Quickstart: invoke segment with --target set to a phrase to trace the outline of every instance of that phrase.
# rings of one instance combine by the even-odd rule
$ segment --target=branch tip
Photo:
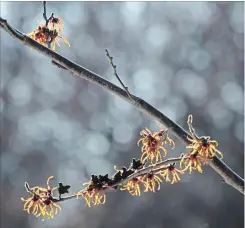
[[[113,58],[110,54],[108,50],[109,49],[105,49],[106,55],[108,58],[110,62],[111,67],[112,66],[114,73],[114,74],[118,80],[119,82],[126,92],[128,96],[128,98],[130,98],[133,103],[136,104],[136,99],[133,98],[128,89],[128,87],[126,87],[120,78],[117,72],[116,67],[117,67],[113,62]]]

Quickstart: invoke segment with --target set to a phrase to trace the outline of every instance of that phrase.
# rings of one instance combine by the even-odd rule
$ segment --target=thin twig
[[[53,12],[49,18],[47,18],[46,7],[47,2],[45,1],[43,1],[43,6],[44,12],[43,13],[43,17],[45,21],[46,27],[48,26],[49,21],[53,18],[54,14]]]
[[[44,12],[43,13],[43,17],[46,23],[46,27],[48,23],[48,21],[46,13],[46,1],[43,1],[43,6]]]
[[[124,88],[129,98],[134,101],[134,100],[130,93],[128,89],[128,87],[126,87],[120,78],[118,74],[116,69],[116,65],[114,65],[113,61],[113,57],[111,56],[110,55],[108,50],[106,49],[105,48],[106,55],[108,58],[110,62],[111,67],[112,66],[114,73],[114,74],[123,88]]]
[[[45,1],[43,1],[43,11],[44,9],[43,15],[43,19],[44,17],[46,27],[47,27],[49,22],[53,17],[54,13],[53,15],[53,12],[49,18],[47,18],[46,7],[47,2]],[[51,49],[51,42],[50,41],[46,41],[46,43],[49,49],[50,47]]]
[[[142,99],[131,94],[133,100],[129,97],[126,91],[106,80],[100,76],[81,66],[69,60],[55,52],[40,44],[30,38],[17,30],[12,28],[7,22],[7,21],[0,17],[0,23],[1,27],[10,35],[18,40],[25,45],[34,49],[44,55],[50,58],[60,65],[64,67],[68,70],[73,74],[77,76],[87,80],[122,98],[127,101],[131,103],[141,111],[151,116],[172,131],[172,133],[180,139],[186,144],[190,144],[188,138],[192,139],[192,136],[185,131],[185,130],[162,113],[154,107],[149,104]],[[210,165],[225,181],[229,185],[233,187],[243,194],[244,194],[244,180],[237,174],[228,166],[216,156],[210,163]]]

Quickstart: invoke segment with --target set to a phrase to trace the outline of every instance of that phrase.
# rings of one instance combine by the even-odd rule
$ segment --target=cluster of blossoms
[[[143,187],[144,192],[155,192],[159,190],[163,181],[173,184],[180,182],[180,175],[184,174],[187,169],[191,174],[193,170],[202,173],[203,171],[202,166],[209,163],[215,155],[219,155],[221,159],[223,156],[221,152],[217,149],[218,144],[215,140],[211,140],[209,136],[198,137],[192,124],[193,117],[190,115],[187,121],[192,138],[187,139],[191,142],[186,147],[189,151],[178,158],[174,159],[175,163],[164,162],[163,158],[167,156],[168,152],[164,145],[170,145],[173,149],[175,145],[173,140],[169,136],[167,130],[161,130],[157,132],[151,132],[147,127],[139,133],[142,137],[138,142],[138,146],[142,143],[141,152],[141,156],[139,160],[133,158],[131,163],[128,168],[124,167],[118,170],[110,178],[108,174],[104,175],[91,175],[91,180],[88,182],[83,184],[84,187],[78,192],[67,198],[78,198],[82,197],[88,207],[104,204],[106,201],[106,193],[109,190],[116,190],[127,191],[133,196],[140,196]],[[66,199],[61,197],[61,194],[68,193],[69,185],[64,186],[60,182],[58,187],[52,188],[48,185],[51,177],[47,181],[47,188],[37,187],[30,188],[26,182],[25,186],[27,191],[31,196],[30,198],[21,200],[25,201],[24,210],[35,215],[37,217],[41,215],[48,218],[53,218],[61,208],[57,203]],[[59,197],[53,197],[53,191],[58,189]],[[179,164],[179,168],[176,168],[177,164]]]
[[[65,186],[64,187],[62,183],[59,183],[59,185],[60,186],[51,188],[49,184],[49,182],[53,177],[54,176],[50,176],[47,181],[47,188],[37,186],[30,188],[29,184],[26,181],[25,185],[26,191],[31,195],[28,199],[21,198],[21,200],[25,202],[24,205],[24,209],[29,215],[30,213],[38,217],[42,215],[43,219],[48,218],[53,218],[61,209],[61,208],[55,201],[53,197],[53,191],[57,189],[59,193],[59,197],[60,199],[62,194],[68,193],[69,185]]]
[[[153,132],[153,133],[147,128],[146,128],[140,132],[140,135],[143,136],[138,142],[138,147],[141,142],[142,144],[142,153],[141,160],[144,162],[148,160],[149,160],[151,164],[154,164],[160,161],[162,161],[162,158],[166,156],[168,151],[164,148],[164,144],[169,144],[173,149],[175,145],[173,140],[168,137],[168,131],[166,130],[161,130],[158,132]],[[161,151],[165,153],[162,157]]]
[[[201,173],[203,172],[202,168],[202,164],[208,164],[212,158],[216,156],[217,154],[221,159],[223,158],[223,154],[217,149],[218,143],[217,141],[213,140],[208,136],[206,136],[198,137],[192,124],[193,119],[192,115],[189,115],[187,123],[188,123],[189,129],[190,132],[193,138],[194,139],[187,138],[190,142],[191,143],[185,147],[190,150],[187,154],[182,154],[182,158],[180,163],[181,167],[184,163],[185,168],[184,169],[184,171],[188,169],[191,174],[192,170],[196,170]]]
[[[64,25],[62,19],[60,18],[53,17],[53,13],[52,16],[48,19],[47,19],[46,23],[40,23],[38,27],[32,32],[26,35],[28,36],[39,43],[45,46],[50,47],[51,47],[51,49],[55,51],[56,47],[56,43],[59,47],[60,45],[57,39],[59,39],[63,40],[70,48],[70,44],[66,37],[61,34],[61,33],[64,29]]]

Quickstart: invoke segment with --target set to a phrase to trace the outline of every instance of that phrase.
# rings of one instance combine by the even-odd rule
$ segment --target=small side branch
[[[44,8],[43,17],[45,21],[47,27],[49,22],[53,17],[54,13],[53,12],[49,18],[47,18],[46,7],[47,2],[45,1],[43,1],[43,10]]]
[[[43,13],[43,17],[46,22],[47,23],[48,20],[47,18],[46,11],[46,1],[43,1],[43,6],[44,12]],[[47,27],[47,24],[46,23],[46,25]]]
[[[112,66],[114,73],[114,74],[118,80],[122,87],[123,87],[127,94],[130,99],[134,100],[130,93],[128,89],[128,87],[126,87],[120,78],[118,74],[116,69],[116,65],[114,65],[113,61],[113,57],[111,56],[110,55],[108,50],[106,48],[105,53],[106,51],[106,56],[107,56],[110,62],[111,67]]]

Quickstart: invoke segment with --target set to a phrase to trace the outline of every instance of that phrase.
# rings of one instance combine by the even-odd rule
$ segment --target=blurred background
[[[28,196],[24,188],[24,182],[28,181],[31,186],[40,185],[45,186],[48,176],[54,175],[53,186],[60,182],[72,185],[70,192],[74,192],[80,189],[83,183],[89,180],[91,174],[114,174],[114,165],[120,166],[129,165],[133,157],[140,158],[140,149],[136,144],[139,139],[139,132],[145,127],[159,131],[159,127],[153,119],[139,112],[136,108],[110,93],[51,64],[51,60],[24,46],[1,30],[1,142],[1,228],[35,228],[48,227],[71,228],[87,227],[92,228],[136,228],[188,228],[239,228],[244,226],[244,197],[234,189],[221,183],[221,178],[209,167],[205,167],[202,175],[198,173],[182,175],[182,183],[173,185],[163,183],[159,193],[146,193],[139,197],[132,197],[126,192],[111,192],[107,194],[107,201],[105,205],[91,208],[86,207],[83,200],[74,199],[61,204],[62,210],[55,219],[44,221],[22,211],[23,203],[19,198]],[[187,116],[193,113],[196,130],[201,135],[209,135],[218,141],[226,163],[243,177],[244,159],[244,40],[244,2],[47,2],[47,16],[53,13],[64,20],[65,27],[64,34],[71,43],[71,49],[61,42],[61,48],[57,48],[57,52],[100,75],[118,85],[105,54],[106,47],[114,58],[120,76],[131,92],[147,101],[186,129]],[[1,16],[9,22],[12,26],[25,33],[33,31],[42,19],[43,6],[41,2],[1,2]],[[183,144],[172,135],[177,147],[174,151],[169,148],[168,157],[177,156],[186,150]]]

